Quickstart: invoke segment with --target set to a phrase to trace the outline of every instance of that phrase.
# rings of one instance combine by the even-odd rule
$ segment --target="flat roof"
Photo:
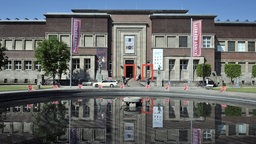
[[[179,18],[214,18],[218,16],[216,15],[212,15],[198,14],[172,14],[162,13],[160,14],[154,14],[150,15],[150,18],[162,18],[166,17]]]
[[[188,10],[162,10],[146,9],[142,10],[132,9],[120,9],[106,10],[90,9],[72,9],[72,12],[77,13],[100,13],[117,14],[145,14],[162,13],[177,13],[184,14],[188,12]]]
[[[32,20],[28,19],[27,20],[25,19],[26,20],[22,19],[21,20],[19,19],[3,19],[5,20],[0,20],[1,23],[44,23],[47,21],[45,20],[39,20],[41,19],[37,20],[31,19]]]
[[[65,12],[53,12],[44,14],[46,17],[74,17],[72,16],[77,17],[109,17],[110,15],[106,13],[74,13],[70,12],[72,13],[68,12],[67,13]]]

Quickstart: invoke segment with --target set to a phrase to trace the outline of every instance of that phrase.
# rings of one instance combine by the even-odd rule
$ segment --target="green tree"
[[[197,104],[194,111],[195,111],[195,116],[198,117],[202,116],[205,117],[210,116],[211,112],[211,105],[204,102],[202,103],[197,103]]]
[[[42,109],[42,111],[36,114],[33,123],[33,128],[35,136],[45,143],[48,143],[56,141],[57,137],[65,134],[66,130],[66,129],[68,126],[68,119],[66,118],[65,117],[67,109],[66,110],[66,106],[60,103],[58,104],[45,104]]]
[[[209,64],[198,64],[196,68],[196,73],[198,77],[203,77],[203,80],[205,80],[205,77],[209,77],[211,74],[211,65]]]
[[[42,68],[42,69],[45,73],[45,75],[50,75],[53,77],[53,81],[55,81],[55,76],[57,75],[59,78],[60,81],[61,77],[61,76],[64,72],[65,74],[67,69],[68,71],[68,63],[70,59],[70,52],[68,48],[67,50],[67,44],[66,44],[63,42],[59,41],[55,38],[52,38],[48,40],[44,40],[41,42],[39,42],[38,46],[35,52],[35,57],[36,57],[38,62],[41,64]]]
[[[253,65],[252,70],[252,77],[254,77],[255,79],[256,75],[256,65]]]
[[[236,78],[240,76],[241,74],[241,65],[237,64],[225,64],[225,73],[227,76],[227,77],[231,78],[231,83],[233,80],[233,78]]]
[[[226,116],[241,116],[242,111],[241,107],[232,106],[228,106],[225,108],[225,112]]]
[[[0,129],[5,127],[4,122],[5,119],[6,121],[6,117],[7,109],[6,108],[0,108]]]
[[[1,46],[1,42],[0,45],[0,70],[2,70],[2,68],[6,63],[7,65],[8,60],[8,56],[7,58],[5,51],[7,51],[7,49],[6,48]]]

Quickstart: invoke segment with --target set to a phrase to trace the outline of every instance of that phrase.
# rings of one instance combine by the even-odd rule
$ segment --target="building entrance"
[[[134,60],[125,60],[124,71],[124,76],[130,78],[134,77],[132,78],[136,79],[136,65],[134,64]]]

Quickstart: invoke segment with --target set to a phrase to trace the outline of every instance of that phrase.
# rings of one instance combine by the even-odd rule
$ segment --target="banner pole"
[[[72,33],[73,27],[73,17],[71,17],[71,31],[70,46],[70,89],[72,86],[72,57],[73,43],[73,31]]]
[[[193,27],[192,22],[193,24],[193,18],[191,18],[191,42],[190,57],[190,63],[189,78],[189,84],[191,87],[192,81],[192,79],[193,75],[192,77],[193,73],[193,57],[192,59],[193,51],[193,33],[192,35],[193,31]]]

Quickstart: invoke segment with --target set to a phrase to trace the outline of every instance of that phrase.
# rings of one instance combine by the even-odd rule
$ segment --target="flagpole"
[[[73,27],[73,17],[71,17],[71,31],[70,46],[70,89],[72,86],[72,55],[73,51],[72,53],[73,47],[73,31],[72,33]]]
[[[73,31],[72,33],[73,27],[73,17],[71,17],[71,31],[70,46],[70,89],[72,86],[72,56],[73,50],[72,52],[73,48]],[[71,143],[71,106],[72,104],[70,99],[69,102],[69,126],[68,130],[69,130],[68,134],[69,138],[69,144]]]
[[[190,64],[191,62],[190,68],[191,66],[190,71],[190,75],[189,73],[190,79],[190,86],[191,88],[193,73],[193,57],[192,59],[193,55],[193,18],[191,18],[191,45],[190,60]],[[192,117],[190,118],[190,122],[191,132],[190,130],[191,134],[191,144],[193,143],[193,128]]]
[[[190,71],[189,76],[189,84],[191,88],[193,73],[193,59],[192,57],[193,53],[193,49],[192,51],[193,47],[193,33],[192,35],[193,31],[193,23],[192,25],[193,21],[193,18],[191,18],[191,42],[190,57],[190,69],[189,73]]]

